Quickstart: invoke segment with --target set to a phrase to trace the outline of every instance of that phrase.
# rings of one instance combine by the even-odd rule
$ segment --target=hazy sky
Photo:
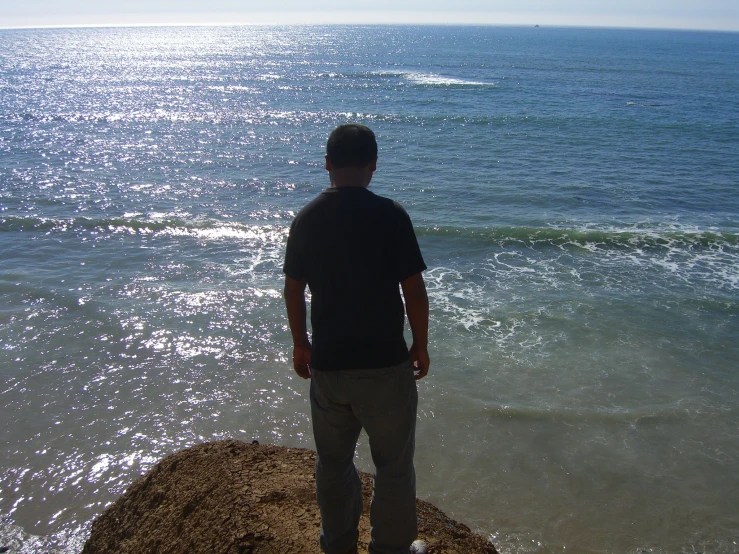
[[[214,0],[0,0],[0,27],[63,25],[120,24],[161,24],[276,23],[432,23],[546,25],[567,25],[715,29],[739,31],[739,0],[366,0],[362,2],[353,0]]]

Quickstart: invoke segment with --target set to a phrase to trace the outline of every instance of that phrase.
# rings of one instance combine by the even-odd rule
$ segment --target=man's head
[[[335,169],[350,168],[363,168],[376,161],[378,149],[374,133],[368,127],[357,124],[346,124],[338,127],[332,132],[327,141],[326,157],[331,166]]]

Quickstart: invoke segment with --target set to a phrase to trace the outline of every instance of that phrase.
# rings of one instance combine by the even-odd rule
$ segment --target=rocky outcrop
[[[81,554],[290,554],[320,554],[318,543],[320,520],[314,492],[314,453],[310,450],[244,443],[234,440],[202,444],[168,456],[132,484],[129,489],[94,522],[91,535]],[[431,504],[418,500],[419,537],[427,541],[431,554],[495,554],[495,548],[483,537],[473,533],[464,525],[450,519]],[[360,523],[360,551],[366,551],[369,535],[368,509],[371,493],[371,476],[362,473],[365,509]]]

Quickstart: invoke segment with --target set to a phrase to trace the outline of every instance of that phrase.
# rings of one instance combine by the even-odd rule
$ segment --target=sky
[[[363,0],[220,0],[0,0],[0,27],[175,24],[219,24],[374,23],[465,24],[624,27],[721,30],[739,31],[739,0]]]

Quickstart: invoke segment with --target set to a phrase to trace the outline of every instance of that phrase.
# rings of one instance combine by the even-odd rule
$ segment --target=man
[[[334,129],[327,142],[326,165],[331,185],[299,212],[291,226],[285,257],[285,296],[289,323],[293,339],[293,365],[298,375],[311,381],[310,393],[312,422],[317,453],[316,470],[317,497],[322,519],[320,545],[326,554],[357,553],[358,524],[362,510],[361,483],[353,462],[358,435],[363,427],[368,436],[375,469],[373,498],[370,512],[371,534],[369,554],[404,554],[425,552],[424,544],[417,537],[414,455],[417,396],[416,381],[428,374],[428,297],[421,272],[426,269],[410,220],[403,207],[366,189],[376,168],[377,144],[373,132],[363,125],[347,124]],[[310,287],[312,341],[307,337],[305,287]],[[409,350],[403,335],[406,312],[414,341]]]

